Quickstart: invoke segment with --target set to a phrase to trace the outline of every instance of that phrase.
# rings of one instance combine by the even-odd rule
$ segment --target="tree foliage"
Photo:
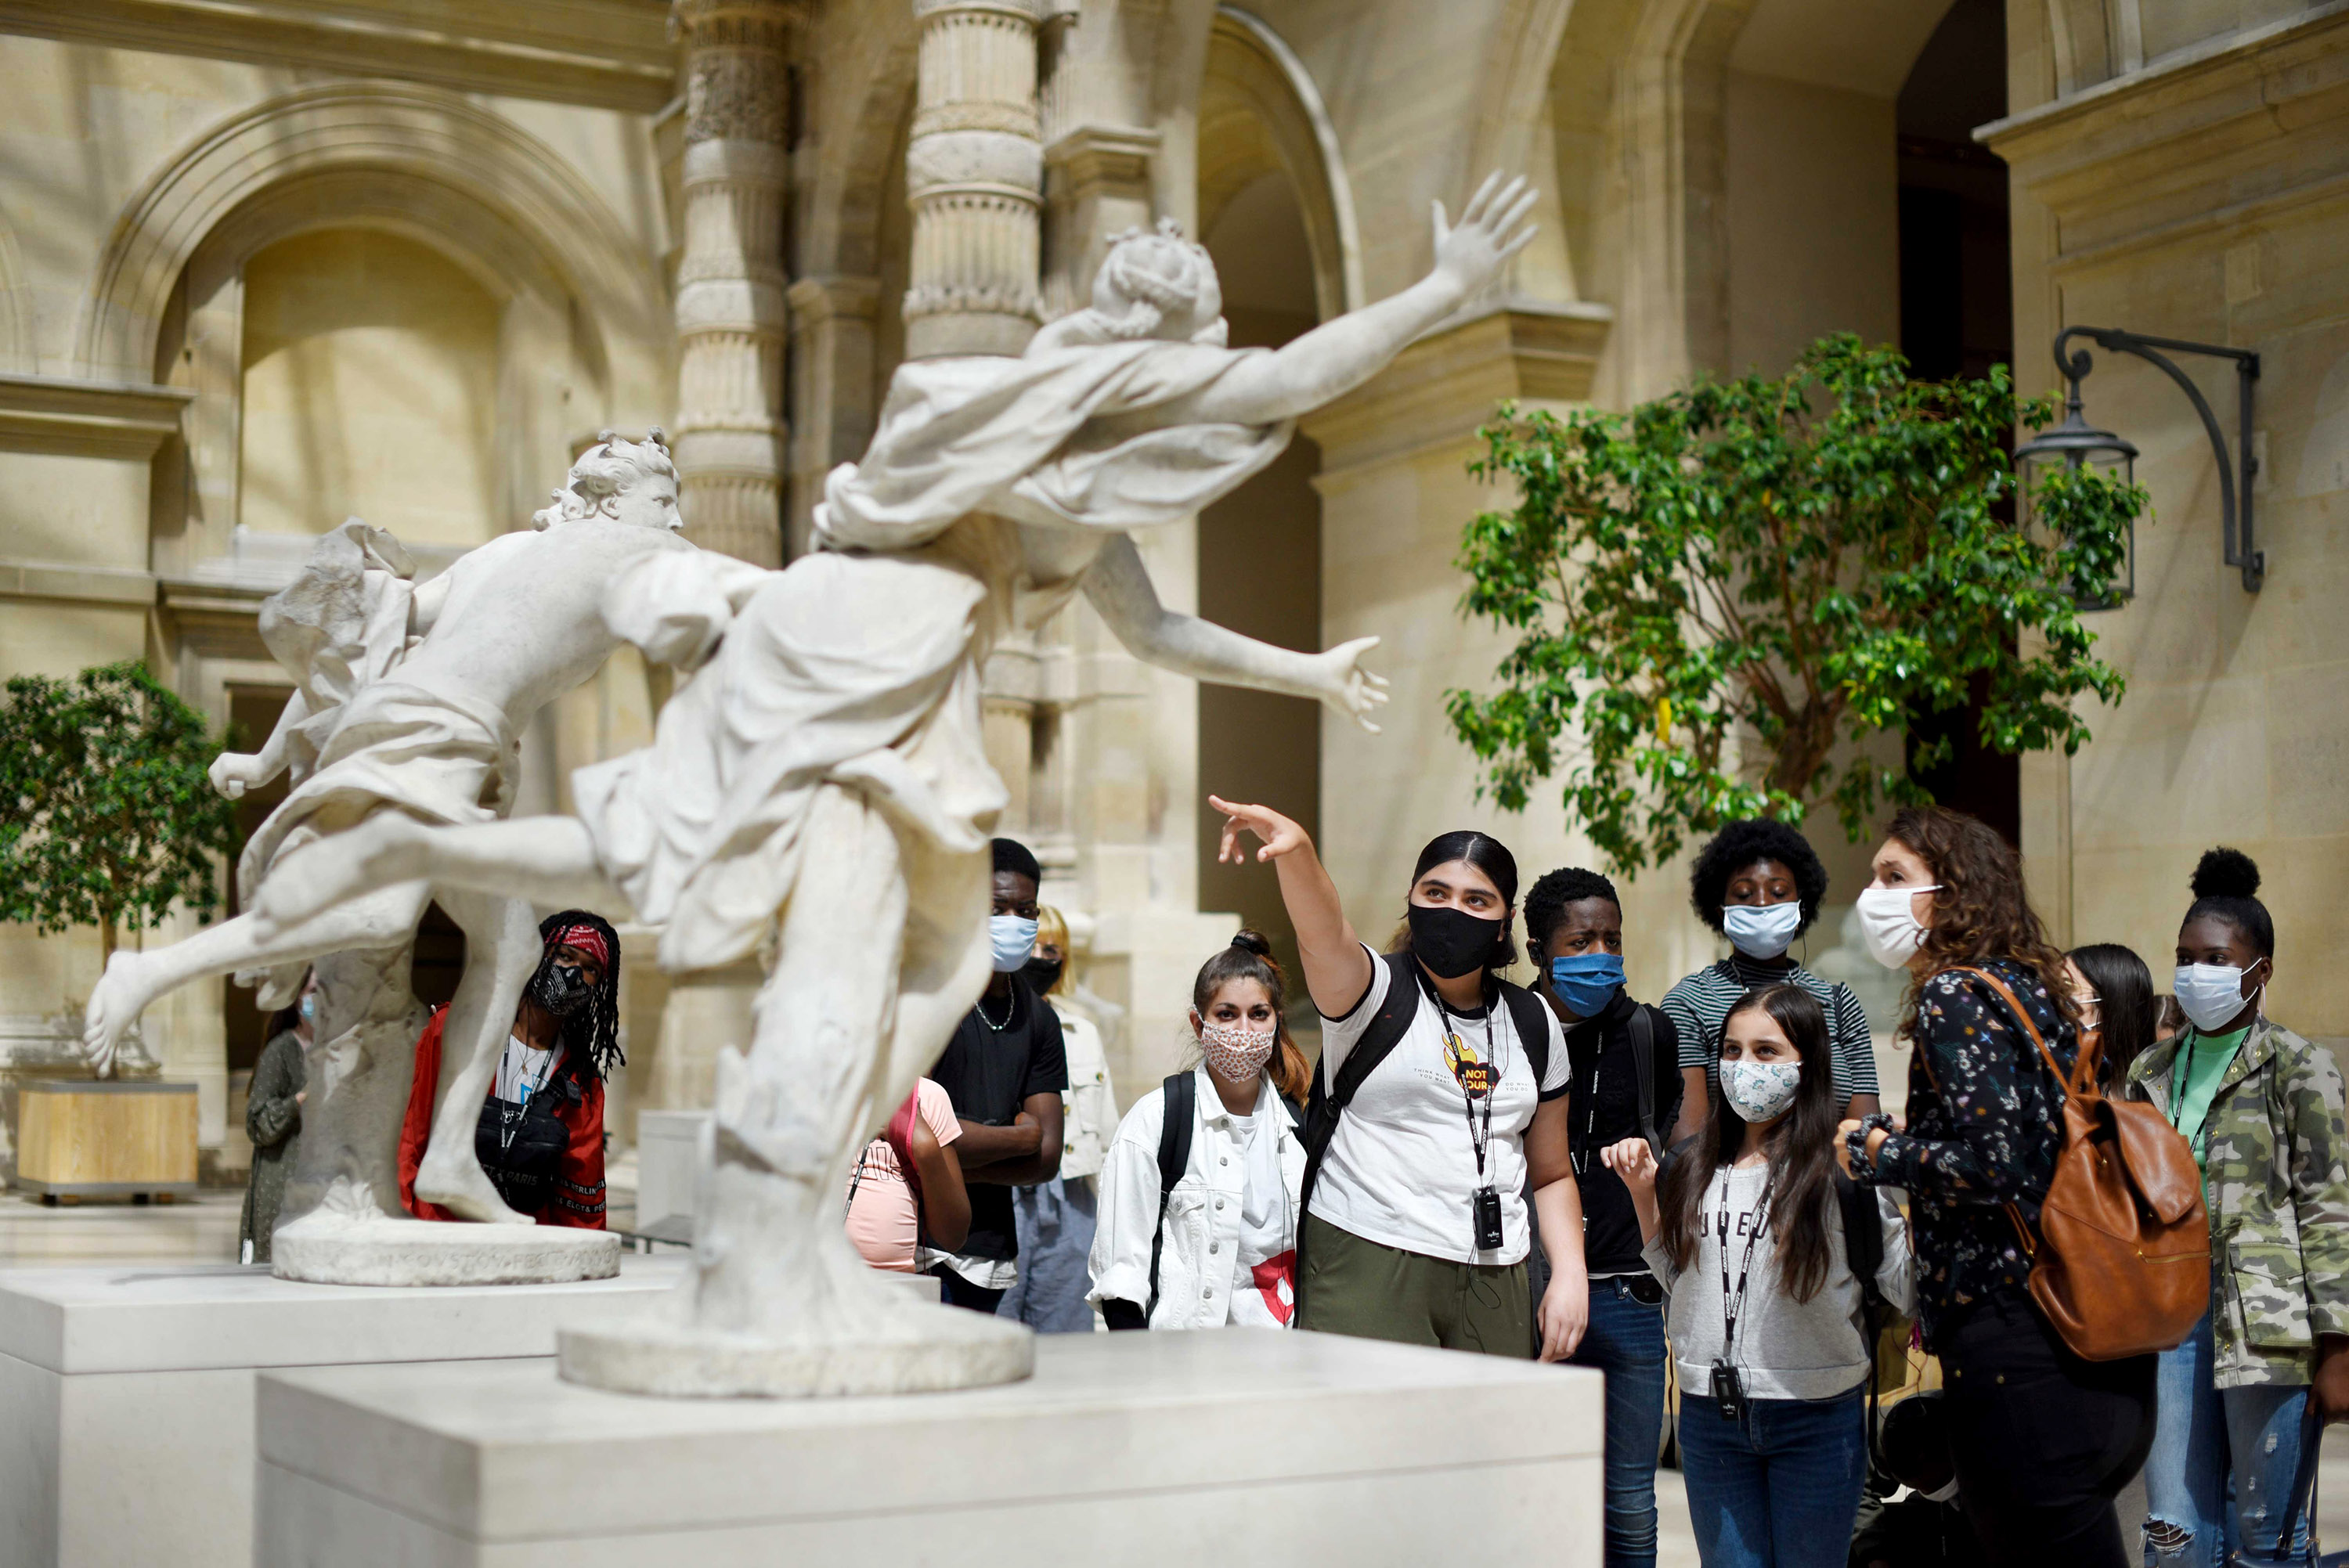
[[[219,906],[213,857],[233,851],[236,842],[235,809],[210,786],[206,768],[221,749],[198,713],[153,679],[141,662],[129,661],[86,670],[69,681],[31,676],[9,678],[0,707],[0,920],[33,922],[45,934],[79,924],[98,925],[109,956],[120,932],[157,925],[176,903],[208,919]]]
[[[1915,776],[1948,759],[1946,736],[1890,767],[1836,742],[1904,729],[1910,716],[1964,707],[1980,676],[1982,741],[2007,755],[2059,746],[2073,752],[2090,734],[2071,704],[2083,692],[2117,701],[2123,677],[2098,657],[2075,603],[2114,578],[2146,493],[2089,470],[2053,474],[2033,488],[2029,536],[2011,521],[2017,478],[2005,445],[2018,425],[2036,429],[2054,418],[2050,399],[2018,403],[2005,366],[1981,380],[1912,381],[1899,355],[1844,334],[1816,343],[1785,378],[1705,382],[1622,414],[1501,411],[1471,472],[1517,485],[1516,508],[1480,515],[1466,528],[1458,563],[1472,580],[1462,608],[1518,634],[1492,694],[1447,693],[1450,720],[1484,764],[1483,791],[1517,810],[1543,780],[1563,774],[1565,809],[1619,869],[1667,860],[1688,836],[1744,816],[1795,818],[1828,799],[1857,839],[1879,804],[1925,799]]]

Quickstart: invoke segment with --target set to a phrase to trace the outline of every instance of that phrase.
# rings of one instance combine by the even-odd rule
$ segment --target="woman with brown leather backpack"
[[[2077,1068],[2081,1037],[2062,952],[2049,943],[2027,901],[2017,852],[1980,820],[1934,806],[1899,811],[1873,861],[1874,881],[1857,901],[1863,934],[1873,957],[1912,975],[1905,1035],[1913,1047],[1904,1132],[1880,1116],[1846,1123],[1842,1156],[1855,1179],[1909,1191],[1917,1252],[1919,1311],[1927,1347],[1941,1359],[1958,1495],[1991,1563],[2121,1568],[2128,1563],[2111,1501],[2142,1465],[2154,1431],[2155,1357],[2149,1353],[2091,1361],[2071,1348],[2030,1285],[2044,1204],[2067,1150],[2066,1102],[2102,1102]]]

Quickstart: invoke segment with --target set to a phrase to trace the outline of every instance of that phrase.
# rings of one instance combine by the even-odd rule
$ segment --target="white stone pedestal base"
[[[1324,1336],[1237,1330],[1045,1336],[1029,1380],[959,1393],[820,1400],[676,1400],[617,1395],[559,1381],[550,1364],[310,1370],[264,1375],[260,1385],[256,1563],[263,1568],[570,1568],[689,1563],[698,1568],[875,1563],[964,1568],[976,1562],[1289,1568],[1489,1562],[1593,1568],[1600,1562],[1602,1379],[1593,1372]]]
[[[1027,1377],[1033,1368],[1037,1336],[1026,1325],[936,1303],[911,1299],[875,1306],[854,1337],[824,1336],[803,1344],[714,1335],[676,1323],[666,1315],[564,1332],[558,1341],[558,1365],[564,1377],[586,1386],[625,1393],[670,1397],[820,1397],[917,1393],[984,1387]],[[900,1276],[874,1274],[893,1288]]]
[[[277,1229],[272,1236],[273,1272],[281,1280],[366,1286],[456,1286],[564,1283],[616,1276],[624,1243],[612,1232],[531,1224],[485,1224],[384,1218],[350,1222],[316,1211]]]
[[[394,1377],[415,1376],[419,1363],[538,1357],[551,1377],[557,1332],[644,1312],[683,1276],[685,1258],[629,1256],[619,1277],[592,1283],[492,1287],[386,1288],[311,1284],[274,1279],[261,1266],[132,1264],[0,1271],[0,1563],[10,1568],[123,1568],[137,1563],[176,1568],[246,1568],[253,1557],[255,1369],[373,1363]]]

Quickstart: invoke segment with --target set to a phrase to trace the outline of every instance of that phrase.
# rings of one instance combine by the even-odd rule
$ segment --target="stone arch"
[[[667,307],[660,281],[648,262],[615,240],[622,226],[598,195],[551,150],[502,118],[457,94],[419,85],[357,81],[302,88],[268,100],[210,130],[153,177],[117,219],[78,324],[75,354],[78,374],[102,379],[147,379],[181,276],[214,232],[242,211],[275,214],[277,222],[305,222],[272,192],[306,181],[312,194],[351,203],[351,213],[316,208],[310,227],[366,214],[371,189],[397,190],[382,205],[401,206],[452,257],[471,250],[459,236],[499,228],[523,242],[512,252],[478,253],[469,264],[511,277],[518,263],[560,283],[610,365],[615,415],[647,416],[667,402]],[[460,213],[475,213],[453,235],[445,225]],[[277,237],[257,217],[250,234]],[[366,176],[336,184],[334,174]]]
[[[1206,234],[1228,202],[1267,172],[1283,173],[1300,203],[1313,263],[1319,314],[1325,320],[1365,304],[1361,240],[1353,197],[1333,123],[1311,77],[1291,48],[1262,20],[1226,4],[1216,12],[1198,103],[1197,232]]]
[[[1547,77],[1568,234],[1587,292],[1618,307],[1609,397],[1633,401],[1680,383],[1697,366],[1730,368],[1727,105],[1731,70],[1785,71],[1801,80],[1894,93],[1949,3],[1889,8],[1874,0],[1577,0],[1560,30]]]

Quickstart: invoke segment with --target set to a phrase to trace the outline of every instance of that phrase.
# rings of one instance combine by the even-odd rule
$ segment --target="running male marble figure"
[[[723,1052],[697,1203],[694,1269],[660,1321],[563,1336],[564,1375],[613,1388],[670,1394],[837,1393],[962,1386],[1024,1376],[1033,1343],[1020,1326],[922,1305],[865,1267],[844,1239],[838,1207],[855,1153],[940,1049],[988,975],[988,842],[1006,794],[981,747],[980,672],[992,643],[1082,593],[1142,660],[1203,679],[1314,697],[1367,722],[1385,684],[1358,665],[1370,637],[1315,655],[1272,647],[1161,606],[1129,531],[1185,519],[1265,466],[1288,442],[1296,418],[1359,386],[1488,284],[1530,237],[1531,191],[1493,177],[1452,227],[1435,207],[1433,270],[1417,284],[1272,350],[1228,350],[1213,263],[1169,225],[1119,236],[1097,273],[1092,306],[1041,329],[1021,357],[917,361],[897,370],[869,452],[831,474],[815,518],[817,548],[745,594],[709,582],[696,560],[657,560],[635,574],[621,618],[633,641],[698,674],[663,712],[652,748],[574,774],[579,817],[435,830],[394,815],[279,866],[260,894],[265,914],[299,920],[372,888],[429,877],[436,885],[506,889],[546,903],[620,908],[665,927],[659,960],[668,969],[718,966],[755,952],[781,923],[749,1056]]]
[[[323,538],[299,579],[263,605],[262,636],[297,684],[279,724],[259,753],[222,755],[212,768],[213,784],[231,799],[289,772],[294,788],[251,839],[239,865],[242,886],[259,888],[287,856],[382,815],[443,825],[493,822],[511,808],[522,731],[544,705],[590,678],[621,643],[604,610],[609,587],[651,562],[700,554],[678,534],[675,470],[657,433],[641,444],[606,435],[577,461],[533,530],[496,537],[419,587],[397,540],[354,519]],[[405,1230],[386,1236],[379,1222],[403,1223],[395,1161],[412,1045],[424,1021],[408,988],[408,949],[428,902],[437,897],[468,938],[468,964],[451,1008],[439,1112],[416,1191],[469,1219],[528,1225],[499,1199],[472,1152],[476,1116],[540,946],[533,909],[502,887],[440,888],[412,880],[289,924],[243,914],[163,948],[117,954],[88,1004],[85,1046],[95,1067],[107,1072],[122,1031],[153,998],[193,979],[235,971],[264,971],[264,1005],[316,959],[324,995],[305,1138],[273,1266],[282,1274],[348,1283],[444,1283],[611,1272],[616,1249],[591,1236],[595,1264],[562,1263],[564,1238],[512,1238],[502,1260],[494,1237]]]

